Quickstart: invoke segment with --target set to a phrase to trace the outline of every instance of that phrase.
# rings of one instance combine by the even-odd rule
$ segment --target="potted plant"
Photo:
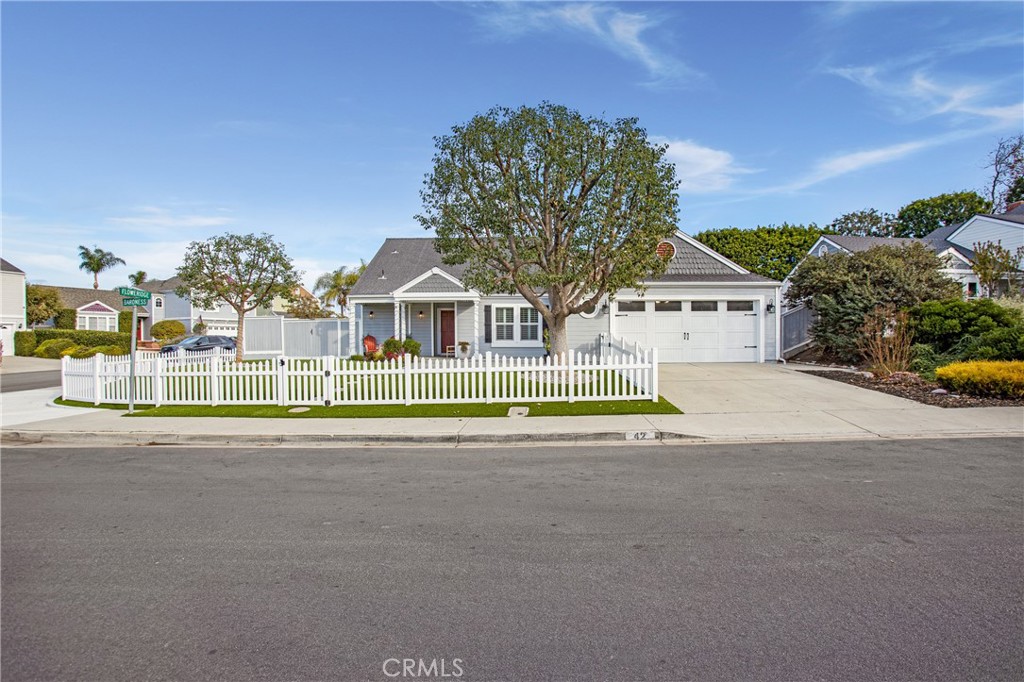
[[[466,341],[459,341],[458,344],[460,352],[460,356],[463,358],[467,358],[469,355],[469,350],[470,342]]]

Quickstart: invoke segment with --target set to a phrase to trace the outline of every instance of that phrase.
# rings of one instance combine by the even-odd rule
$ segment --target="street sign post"
[[[138,313],[137,306],[146,306],[153,295],[150,292],[132,287],[119,287],[118,292],[123,297],[122,306],[132,306],[132,317],[130,347],[129,398],[129,414],[134,413],[135,391],[136,351],[137,347]]]

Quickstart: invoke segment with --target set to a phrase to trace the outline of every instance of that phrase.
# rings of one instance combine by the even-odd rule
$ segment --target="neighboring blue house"
[[[629,289],[617,292],[613,300],[606,299],[592,311],[571,317],[567,327],[570,349],[591,349],[603,333],[651,348],[658,347],[661,362],[760,362],[776,360],[780,327],[776,311],[781,283],[753,274],[681,232],[658,247],[670,259],[666,274],[648,283],[643,297]],[[525,299],[517,295],[483,295],[462,284],[465,267],[443,264],[431,238],[387,238],[349,295],[350,352],[362,352],[360,340],[370,335],[380,343],[390,337],[411,337],[422,344],[422,355],[457,355],[463,341],[471,354],[490,351],[504,355],[533,356],[545,354],[542,317]]]

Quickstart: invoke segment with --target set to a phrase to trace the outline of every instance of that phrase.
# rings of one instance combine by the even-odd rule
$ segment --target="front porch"
[[[480,354],[483,325],[483,308],[478,297],[468,293],[445,298],[433,297],[429,300],[421,299],[355,303],[350,323],[350,354],[363,353],[362,340],[367,336],[373,336],[379,344],[392,337],[402,340],[410,337],[421,344],[421,356],[456,357],[461,356],[460,345],[466,343],[468,355]]]

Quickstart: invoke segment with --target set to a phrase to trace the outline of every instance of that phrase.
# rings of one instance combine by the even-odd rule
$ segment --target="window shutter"
[[[485,305],[484,308],[485,343],[490,344],[492,341],[491,305]]]

